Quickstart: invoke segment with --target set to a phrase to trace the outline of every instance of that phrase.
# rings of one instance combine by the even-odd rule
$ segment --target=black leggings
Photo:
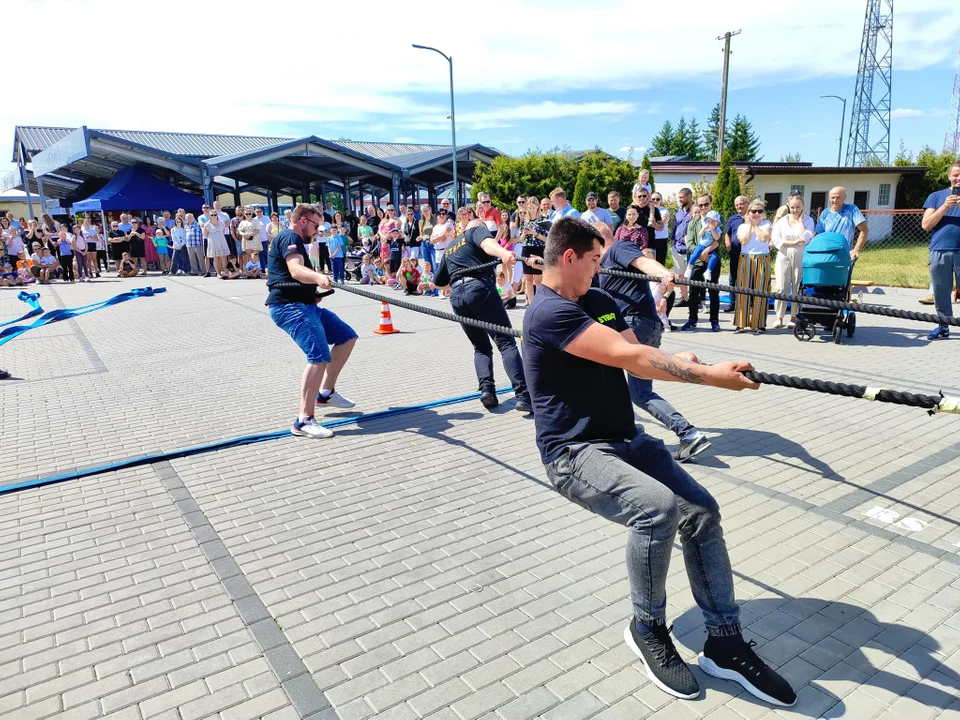
[[[74,281],[73,262],[73,256],[72,255],[60,255],[59,261],[64,273],[63,277],[64,281]]]

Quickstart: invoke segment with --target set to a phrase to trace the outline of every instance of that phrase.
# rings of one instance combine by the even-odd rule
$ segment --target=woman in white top
[[[97,251],[100,234],[97,228],[93,226],[90,216],[84,216],[82,227],[80,232],[86,244],[88,277],[94,276],[100,277],[98,256]]]
[[[813,237],[815,230],[815,224],[812,218],[804,212],[803,196],[792,193],[787,202],[788,213],[775,223],[773,227],[771,241],[778,251],[775,264],[776,276],[776,291],[782,293],[790,292],[795,295],[800,295],[803,271],[802,264],[805,246]],[[777,319],[773,327],[782,328],[786,309],[787,301],[777,300],[775,304]],[[798,310],[797,303],[791,303],[791,319],[787,327],[794,327]]]
[[[738,268],[737,283],[738,287],[768,291],[771,279],[770,244],[772,225],[766,218],[765,200],[755,197],[749,204],[744,223],[738,228],[737,235],[741,245],[741,258]],[[734,331],[741,334],[751,328],[757,335],[765,332],[768,303],[767,298],[759,298],[738,293],[736,299],[734,323],[737,329]]]
[[[669,223],[670,219],[670,210],[666,207],[662,205],[662,196],[660,192],[653,192],[650,196],[650,204],[659,211],[662,223],[662,229],[654,229],[654,240],[650,245],[656,251],[658,262],[665,263],[670,243],[669,241],[670,235]],[[651,210],[651,218],[655,212]]]
[[[226,260],[230,253],[225,236],[225,224],[219,217],[217,213],[212,212],[209,221],[203,227],[203,234],[207,241],[207,257],[213,259],[216,275],[221,276],[226,273]]]

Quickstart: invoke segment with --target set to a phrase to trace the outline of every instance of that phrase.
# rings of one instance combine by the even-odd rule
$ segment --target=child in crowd
[[[417,289],[419,294],[435,296],[439,294],[434,282],[434,275],[432,271],[431,262],[425,261],[422,263],[423,269],[419,285]]]
[[[720,217],[718,211],[709,211],[705,217],[700,232],[697,245],[688,256],[688,263],[683,276],[690,280],[695,264],[704,264],[699,259],[710,245],[718,241],[721,233],[719,229]],[[706,261],[708,272],[712,271],[719,261],[719,255],[714,251]]]
[[[133,277],[137,275],[139,271],[137,266],[131,258],[128,252],[123,252],[121,259],[117,266],[118,277]]]
[[[244,267],[244,277],[248,279],[259,279],[261,276],[261,271],[259,263],[259,259],[255,260],[249,256]]]
[[[313,237],[312,242],[307,243],[308,256],[313,269],[319,271],[320,265],[320,244],[325,243],[326,238],[320,235],[319,233],[323,232],[322,224],[318,230],[318,234]]]
[[[501,268],[497,273],[497,290],[504,305],[508,309],[512,309],[516,307],[517,301],[516,294],[512,282],[508,281],[503,270]],[[512,277],[509,279],[512,281]]]
[[[227,261],[225,270],[219,275],[220,279],[229,280],[239,278],[242,273],[241,269],[237,263],[235,263],[233,258],[231,258]]]
[[[402,289],[406,295],[415,295],[419,294],[418,288],[420,287],[421,275],[417,267],[416,259],[404,258],[401,262],[397,279],[397,287]]]
[[[338,225],[332,228],[333,234],[326,239],[332,273],[335,282],[345,282],[346,278],[345,273],[345,256],[349,245],[349,241],[344,232],[343,227]]]
[[[382,260],[378,257],[376,257],[373,262],[374,266],[374,284],[385,284],[386,278]]]
[[[22,264],[21,265],[16,272],[18,277],[22,282],[19,284],[25,285],[29,285],[36,282],[36,278],[30,270],[32,269]]]
[[[372,256],[369,254],[365,254],[362,259],[360,269],[361,275],[360,284],[371,285],[376,284],[375,277],[375,268],[372,262]]]
[[[49,247],[43,247],[39,259],[38,268],[39,266],[39,282],[46,283],[54,279],[58,276],[60,270],[58,263],[57,258],[53,256]]]
[[[0,273],[0,286],[7,286],[22,285],[23,281],[14,270],[12,265],[8,262],[3,265],[2,273]]]
[[[158,255],[161,272],[164,275],[169,273],[171,265],[170,257],[168,249],[168,244],[169,240],[165,230],[161,227],[157,227],[153,239],[153,243]]]

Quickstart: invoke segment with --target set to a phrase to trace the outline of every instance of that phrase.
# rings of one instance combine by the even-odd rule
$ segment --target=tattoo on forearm
[[[654,358],[650,359],[651,366],[659,370],[663,371],[684,382],[695,384],[704,384],[704,379],[692,369],[682,366],[676,359],[668,355],[666,355],[661,358]]]

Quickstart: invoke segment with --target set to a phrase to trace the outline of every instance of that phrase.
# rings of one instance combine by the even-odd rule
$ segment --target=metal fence
[[[927,288],[930,282],[928,268],[930,234],[922,229],[921,222],[924,210],[868,210],[863,212],[869,228],[868,241],[861,254],[855,269],[854,280],[870,282],[876,285],[899,287]]]

